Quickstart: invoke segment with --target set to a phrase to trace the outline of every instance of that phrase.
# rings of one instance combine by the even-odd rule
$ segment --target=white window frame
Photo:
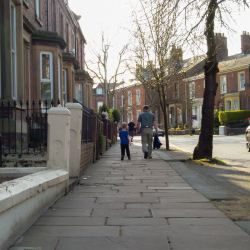
[[[40,0],[36,0],[36,14],[39,19],[40,16]]]
[[[51,94],[50,97],[51,95],[51,101],[53,98],[53,93],[54,95],[53,90],[53,53],[51,52],[46,52],[44,51],[40,53],[40,84],[42,85],[44,83],[50,83]],[[49,57],[50,59],[49,58],[50,65],[49,69],[50,71],[50,79],[43,79],[42,76],[42,55],[45,55],[43,54],[51,56]],[[40,92],[42,87],[41,85]],[[42,100],[42,95],[41,98]]]
[[[132,92],[130,91],[128,91],[128,106],[132,106]]]
[[[245,81],[245,73],[244,72],[240,72],[238,77],[239,81],[239,90],[245,90],[245,85],[244,87]],[[241,80],[241,75],[243,75],[243,83]]]
[[[140,114],[141,114],[141,110],[137,110],[136,112],[137,116],[137,121]]]
[[[189,89],[190,93],[189,92],[190,96],[190,100],[191,99],[195,98],[195,82],[191,82],[189,85]]]
[[[61,102],[61,65],[60,56],[58,59],[58,98]]]
[[[105,102],[97,102],[97,110],[99,110],[99,107],[103,106],[103,103]],[[100,104],[101,104],[101,105],[100,106]]]
[[[121,107],[124,107],[124,95],[121,95]]]
[[[221,93],[227,93],[227,85],[226,76],[223,76],[219,79],[221,79]],[[225,83],[224,81],[225,78]]]
[[[101,94],[99,95],[103,94],[103,90],[102,92],[103,89],[101,88],[97,88],[96,90],[96,94]]]
[[[12,86],[12,91],[13,99],[17,100],[17,64],[16,39],[16,8],[14,4],[11,4],[11,54],[11,68]]]
[[[239,109],[239,104],[238,100],[233,100],[233,110],[240,110]],[[235,104],[237,101],[237,107],[238,105],[237,109],[235,108]]]
[[[232,110],[232,104],[231,100],[227,100],[229,101],[226,101],[226,111],[231,111]],[[228,108],[228,103],[230,103],[230,106],[231,108]]]
[[[64,107],[67,102],[67,70],[64,69],[63,72],[63,84],[64,88],[63,93],[63,105]],[[65,100],[64,98],[65,95]]]
[[[83,103],[83,85],[78,83],[75,83],[75,88],[77,86],[81,86],[81,94],[82,92],[80,100],[76,100],[79,101],[81,103]],[[76,94],[76,93],[75,92],[75,94]]]
[[[140,105],[141,103],[140,89],[137,89],[136,92],[136,97],[137,105]]]

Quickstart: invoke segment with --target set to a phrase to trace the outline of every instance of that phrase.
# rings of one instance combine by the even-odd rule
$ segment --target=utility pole
[[[105,71],[105,86],[106,92],[105,90],[106,94],[105,92],[106,96],[106,104],[108,107],[107,98],[107,51],[109,46],[107,45],[105,45],[104,61]]]

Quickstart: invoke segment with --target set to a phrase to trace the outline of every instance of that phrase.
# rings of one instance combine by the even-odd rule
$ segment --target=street
[[[233,166],[250,169],[249,160],[250,154],[246,148],[246,142],[245,135],[223,136],[215,135],[213,138],[213,157],[218,158]],[[183,136],[179,135],[177,136],[173,135],[169,137],[170,146],[176,147],[184,151],[191,153],[193,152],[194,148],[197,144],[198,140],[198,135],[190,136]],[[159,137],[160,141],[165,145],[165,137]],[[137,140],[141,137],[136,137]]]

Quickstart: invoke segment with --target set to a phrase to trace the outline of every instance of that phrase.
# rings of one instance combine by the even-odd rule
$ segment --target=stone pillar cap
[[[78,103],[66,103],[65,107],[67,108],[74,109],[82,109],[82,105],[81,105]]]
[[[57,106],[59,107],[53,107],[48,110],[48,114],[55,115],[69,115],[70,117],[70,111],[68,109],[61,106]]]

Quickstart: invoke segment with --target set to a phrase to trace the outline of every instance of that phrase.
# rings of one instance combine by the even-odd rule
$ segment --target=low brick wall
[[[106,140],[106,136],[103,136],[103,140],[104,140],[102,154],[103,154],[107,151],[106,144],[107,144]]]
[[[84,172],[84,171],[88,165],[88,164],[93,163],[93,156],[94,148],[94,144],[92,141],[91,143],[83,144],[81,146],[81,159],[80,174],[81,176]]]

